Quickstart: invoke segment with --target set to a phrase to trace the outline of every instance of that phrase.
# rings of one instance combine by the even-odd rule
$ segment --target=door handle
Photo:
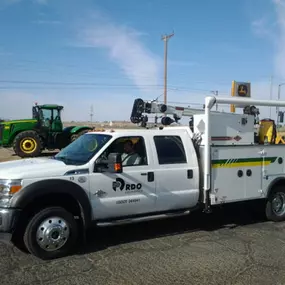
[[[148,182],[153,182],[154,180],[154,172],[148,172]]]
[[[193,171],[194,170],[191,169],[187,170],[187,177],[188,179],[192,179],[193,177]]]
[[[154,172],[144,172],[146,173],[141,173],[142,176],[147,176],[148,182],[153,182],[154,180]]]

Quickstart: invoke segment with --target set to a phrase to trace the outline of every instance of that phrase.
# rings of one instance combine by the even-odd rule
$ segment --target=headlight
[[[22,180],[16,179],[11,179],[13,180],[7,179],[0,179],[0,207],[8,207],[9,205],[10,200],[14,194],[21,190],[22,186]]]

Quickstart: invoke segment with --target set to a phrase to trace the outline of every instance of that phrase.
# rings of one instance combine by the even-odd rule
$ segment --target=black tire
[[[25,230],[23,239],[26,247],[29,252],[36,257],[44,260],[48,260],[62,257],[67,255],[71,253],[75,246],[78,238],[78,226],[75,219],[73,215],[64,209],[60,207],[49,207],[40,211],[35,215],[32,218],[28,223]],[[49,225],[51,230],[52,229],[60,228],[63,233],[69,232],[68,237],[57,240],[65,243],[60,247],[58,249],[54,248],[54,250],[50,251],[43,249],[44,245],[48,243],[42,238],[42,246],[40,246],[37,240],[37,231],[40,231],[41,235],[46,237],[44,229],[48,228]],[[41,227],[42,231],[38,229],[44,221],[47,221],[46,226]],[[51,248],[56,245],[56,241],[55,243],[49,247]],[[66,225],[66,230],[65,227],[65,223]],[[40,237],[38,240],[40,241]],[[54,218],[57,217],[58,219]]]
[[[72,136],[71,134],[70,142],[73,142],[74,141],[79,137],[78,134],[73,134]]]
[[[268,220],[276,222],[280,222],[285,220],[285,186],[281,185],[279,186],[277,186],[270,194],[267,200],[266,205],[265,211],[266,217]],[[276,198],[279,199],[280,203],[281,203],[280,208],[281,208],[279,212],[277,210],[276,212],[276,207],[274,205],[274,201]]]
[[[16,135],[16,136],[13,143],[13,149],[16,155],[17,155],[22,158],[33,157],[39,156],[41,153],[43,149],[43,142],[41,137],[34,131],[24,131]],[[25,143],[30,143],[30,145],[34,145],[34,147],[32,147],[30,151],[25,151],[23,144]]]
[[[73,142],[74,141],[82,135],[83,135],[89,131],[90,130],[83,130],[75,134],[71,135],[71,142]]]

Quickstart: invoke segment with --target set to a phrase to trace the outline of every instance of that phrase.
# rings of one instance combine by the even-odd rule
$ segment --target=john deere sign
[[[251,96],[251,86],[250,82],[241,82],[233,81],[232,83],[232,87],[231,94],[233,97],[237,97],[250,98]],[[234,106],[239,108],[240,107],[242,108],[246,105],[240,104],[238,105],[236,105]]]
[[[247,85],[243,84],[239,84],[241,85],[238,85],[237,92],[238,96],[243,97],[247,97],[248,92],[248,88]]]

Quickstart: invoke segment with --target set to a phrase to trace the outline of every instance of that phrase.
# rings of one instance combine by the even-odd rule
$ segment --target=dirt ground
[[[80,250],[73,255],[65,258],[47,262],[41,261],[11,246],[0,243],[0,276],[1,284],[20,285],[56,284],[61,285],[98,285],[128,285],[132,284],[149,285],[170,285],[197,284],[242,285],[263,284],[278,285],[285,284],[285,223],[274,223],[265,221],[262,215],[253,214],[250,207],[238,206],[231,206],[221,210],[217,210],[211,215],[193,214],[187,217],[117,227],[98,229],[90,231],[87,236],[88,240],[86,244],[81,244]],[[0,161],[18,159],[8,150],[0,150]]]
[[[14,154],[13,149],[8,149],[0,148],[0,162],[2,162],[7,161],[20,159],[19,157]]]
[[[0,148],[0,162],[3,162],[8,161],[22,159],[15,155],[14,152],[12,148]],[[43,156],[50,156],[55,154],[59,151],[47,152],[49,151],[44,151],[43,154]]]

